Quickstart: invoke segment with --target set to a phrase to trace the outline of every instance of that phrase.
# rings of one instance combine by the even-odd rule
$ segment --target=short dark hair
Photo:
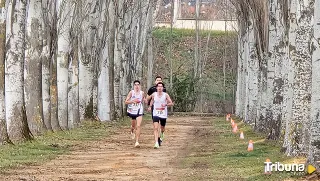
[[[156,86],[157,88],[160,83],[164,88],[165,86],[163,82],[160,82],[156,84]]]
[[[155,80],[159,78],[162,79],[162,77],[160,76],[156,76]]]
[[[132,83],[136,84],[134,83],[139,83],[140,85],[140,81],[138,80],[136,80]]]

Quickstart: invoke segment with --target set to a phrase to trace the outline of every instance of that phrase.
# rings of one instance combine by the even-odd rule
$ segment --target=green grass
[[[197,34],[196,33],[194,29],[179,29],[173,28],[172,31],[172,39],[174,40],[178,40],[182,38],[183,37],[193,37]],[[155,38],[161,39],[169,41],[171,36],[171,30],[170,28],[166,28],[160,27],[158,28],[154,28],[153,33],[152,33]],[[225,33],[224,31],[210,30],[202,30],[198,33],[200,37],[204,37],[208,36],[209,32],[213,37],[221,36],[225,36],[227,35],[229,36],[233,36],[237,34],[235,32],[231,32]]]
[[[86,121],[78,128],[73,129],[69,131],[60,131],[53,133],[47,133],[41,136],[36,137],[33,141],[30,141],[14,145],[4,145],[0,147],[0,171],[5,169],[12,168],[24,165],[31,165],[43,162],[52,159],[61,154],[67,153],[73,149],[73,146],[82,145],[81,143],[88,141],[95,141],[99,140],[104,139],[108,136],[113,133],[113,128],[117,128],[123,126],[128,126],[131,122],[126,118],[122,119],[117,122],[111,122],[103,123],[95,121]]]
[[[211,180],[246,180],[251,181],[262,180],[260,181],[269,180],[283,180],[289,178],[293,180],[300,177],[305,173],[282,173],[273,171],[271,175],[264,175],[264,162],[268,157],[272,162],[289,163],[293,163],[298,160],[300,164],[304,160],[300,158],[290,158],[280,153],[280,147],[277,143],[264,140],[264,136],[256,133],[248,126],[238,121],[238,128],[244,132],[245,139],[243,140],[239,139],[239,134],[232,134],[230,122],[228,122],[223,118],[218,118],[212,121],[212,129],[210,132],[206,145],[201,144],[192,148],[191,149],[193,154],[182,160],[182,168],[193,168],[198,165],[209,169],[208,174],[211,176],[204,176],[203,169],[196,168],[197,171],[189,180],[213,179]],[[249,140],[253,140],[254,144],[254,150],[248,153],[247,149]]]

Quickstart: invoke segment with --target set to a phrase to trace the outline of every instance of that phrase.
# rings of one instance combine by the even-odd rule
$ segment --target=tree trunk
[[[310,121],[311,119],[310,130],[310,141],[308,158],[307,162],[316,167],[318,171],[320,167],[319,159],[320,161],[320,96],[319,92],[320,86],[320,72],[319,74],[320,67],[320,63],[319,59],[320,55],[320,6],[320,0],[315,0],[314,9],[314,36],[312,44],[313,49],[312,56],[312,87],[311,108]]]
[[[94,118],[93,96],[94,80],[94,67],[95,60],[93,56],[94,44],[95,39],[96,27],[95,21],[97,10],[97,0],[93,0],[89,2],[82,2],[82,6],[81,15],[85,15],[84,19],[82,20],[81,31],[79,35],[79,104],[80,120]]]
[[[25,70],[24,74],[25,78],[25,92],[26,110],[28,123],[30,131],[34,135],[39,135],[43,131],[44,127],[43,117],[42,94],[42,75],[42,62],[41,55],[43,47],[42,38],[43,31],[42,26],[42,15],[41,6],[42,8],[41,0],[30,0],[29,5],[27,21],[26,41],[25,66]]]
[[[242,33],[240,30],[238,33],[238,56],[237,60],[238,64],[237,79],[236,99],[235,108],[235,114],[240,117],[242,115],[241,110],[242,110],[241,97],[242,97],[241,92],[243,84],[242,81],[242,75],[243,77],[242,70],[243,69],[242,64],[243,60],[242,59],[242,55],[243,47],[241,46],[242,38]]]
[[[51,117],[51,123],[52,129],[56,131],[61,130],[61,128],[58,119],[58,101],[57,80],[57,47],[58,31],[57,26],[58,20],[56,6],[57,8],[57,1],[53,0],[48,2],[50,3],[48,7],[48,8],[52,8],[51,13],[52,11],[52,19],[50,20],[52,25],[49,34],[50,32],[51,38],[51,44],[50,51],[51,53],[49,58],[50,62],[50,89]]]
[[[200,32],[199,26],[200,4],[199,0],[196,0],[196,12],[195,29],[196,33],[195,42],[196,40],[195,49],[195,53],[194,57],[195,55],[194,70],[194,78],[197,78],[198,76],[200,56],[199,55],[199,30]],[[171,26],[173,26],[172,24],[171,22]]]
[[[287,153],[289,155],[304,155],[307,153],[310,139],[309,137],[310,129],[309,122],[310,124],[310,114],[311,92],[311,53],[308,45],[312,42],[313,22],[313,13],[314,7],[310,0],[305,2],[298,0],[297,5],[298,8],[297,19],[298,24],[297,25],[296,35],[295,50],[294,56],[291,57],[293,62],[294,67],[293,68],[294,74],[292,108],[292,118],[289,123]]]
[[[259,68],[258,59],[256,48],[257,39],[255,36],[253,24],[249,26],[248,33],[248,53],[246,58],[247,60],[247,73],[248,71],[247,80],[247,102],[245,105],[246,107],[246,113],[245,118],[246,116],[245,122],[252,125],[254,124],[254,120],[256,117],[257,110],[258,92],[258,80]]]
[[[125,44],[125,38],[124,23],[125,14],[124,5],[122,0],[120,0],[115,7],[116,9],[116,14],[121,17],[116,18],[115,28],[115,32],[114,63],[114,90],[115,110],[115,118],[117,119],[121,117],[122,115],[122,109],[121,94],[122,90],[121,81],[123,74],[123,68],[122,70],[123,64]]]
[[[251,28],[249,27],[247,28],[246,33],[244,36],[244,73],[245,76],[243,78],[245,79],[243,80],[245,87],[244,85],[243,96],[243,114],[242,116],[244,121],[247,122],[248,118],[249,99],[249,72],[248,74],[249,69],[248,64],[249,66],[249,41],[250,29],[251,29],[252,32],[252,25]]]
[[[69,83],[68,94],[68,128],[70,129],[76,127],[78,127],[80,123],[79,110],[79,86],[78,88],[79,80],[79,75],[78,48],[78,43],[77,39],[76,34],[73,34],[72,43],[71,62],[71,78]]]
[[[99,56],[98,75],[98,105],[97,109],[98,113],[98,116],[101,121],[110,121],[110,110],[109,93],[110,89],[109,80],[109,74],[108,65],[109,61],[110,61],[108,56],[109,54],[109,47],[110,41],[109,43],[110,38],[107,37],[107,35],[110,31],[109,32],[109,27],[112,22],[109,17],[110,9],[109,10],[110,3],[109,1],[105,2],[105,1],[100,3],[102,7],[101,14],[100,18],[99,23],[104,25],[99,27],[98,37],[99,41],[98,42],[98,46],[101,47]]]
[[[116,27],[115,23],[116,19],[115,12],[116,12],[115,5],[112,0],[111,2],[110,0],[109,7],[109,22],[108,20],[109,31],[108,31],[110,35],[109,40],[108,50],[109,66],[108,70],[109,76],[109,87],[110,87],[109,91],[109,95],[110,101],[109,99],[110,107],[110,120],[112,121],[116,119],[115,104],[115,89],[113,88],[114,86],[114,63],[115,43],[115,31]]]
[[[45,126],[47,130],[52,131],[51,120],[51,107],[50,88],[50,59],[51,61],[50,54],[50,42],[49,38],[46,40],[44,40],[43,50],[41,58],[42,58],[42,93],[43,113],[43,118]]]
[[[154,60],[153,43],[153,38],[151,32],[147,40],[148,42],[147,50],[148,52],[147,57],[148,61],[147,66],[148,64],[147,77],[147,87],[148,89],[152,86],[153,82],[153,66]]]
[[[24,101],[24,72],[25,46],[25,34],[26,30],[25,26],[26,18],[26,1],[22,0],[13,0],[9,2],[7,14],[6,39],[6,43],[8,47],[6,54],[5,66],[5,70],[6,74],[5,79],[6,84],[5,88],[6,102],[5,100],[6,110],[6,117],[8,133],[9,136],[12,141],[15,141],[23,139],[31,139],[31,137],[27,122]]]
[[[292,121],[293,115],[292,116],[293,110],[293,91],[294,74],[295,72],[293,71],[294,67],[294,62],[293,60],[295,56],[296,52],[296,45],[295,38],[296,40],[297,20],[297,0],[290,0],[289,16],[290,22],[288,34],[288,40],[289,46],[287,47],[288,59],[287,67],[287,71],[285,68],[284,70],[287,74],[287,79],[284,79],[284,99],[282,111],[283,117],[282,116],[284,133],[283,145],[283,149],[287,154],[292,152],[291,151],[291,142],[289,142],[290,128],[289,124]]]
[[[267,130],[269,134],[268,138],[271,139],[276,140],[280,138],[281,125],[282,115],[283,91],[283,78],[282,73],[283,75],[282,65],[286,58],[286,46],[285,42],[286,38],[285,25],[286,21],[284,15],[285,16],[287,8],[283,9],[284,1],[280,0],[274,0],[270,1],[272,9],[270,17],[271,24],[272,30],[271,28],[272,33],[269,39],[272,38],[272,46],[269,51],[271,56],[270,59],[272,60],[273,68],[273,72],[272,95],[272,106],[270,109],[269,119],[267,125]]]
[[[58,41],[57,64],[57,77],[58,99],[58,118],[60,126],[63,130],[68,129],[68,72],[70,57],[70,51],[71,43],[70,36],[71,16],[73,11],[71,5],[71,1],[62,0],[58,0],[59,15],[60,15],[58,23]]]
[[[245,51],[244,44],[245,46],[246,37],[245,37],[247,29],[240,29],[238,35],[238,70],[237,87],[236,106],[236,115],[242,118],[244,118],[244,107],[245,85],[245,80],[246,74],[245,69],[246,71],[245,62]]]
[[[153,37],[152,32],[154,25],[154,21],[156,17],[157,9],[158,6],[160,2],[160,0],[156,0],[158,1],[153,1],[152,6],[151,4],[149,15],[147,19],[147,24],[148,28],[147,33],[147,68],[147,88],[150,88],[153,84],[154,77],[153,74],[154,54],[155,55],[154,51],[153,42]]]
[[[5,64],[5,58],[6,48],[5,44],[6,40],[6,28],[5,11],[6,1],[4,0],[0,0],[0,9],[3,14],[1,15],[0,20],[0,145],[11,143],[7,131],[5,115],[5,68],[4,70]]]

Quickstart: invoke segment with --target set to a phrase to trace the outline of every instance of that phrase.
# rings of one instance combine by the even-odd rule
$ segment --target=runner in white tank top
[[[162,95],[160,95],[158,94],[160,93],[156,92],[155,91],[153,100],[154,102],[153,104],[154,108],[152,113],[153,115],[153,117],[157,117],[165,119],[167,118],[167,106],[164,107],[162,106],[167,104],[167,99],[166,95],[168,95],[164,92],[163,91]]]
[[[167,106],[173,106],[173,103],[169,95],[163,91],[164,84],[162,82],[158,82],[160,83],[157,83],[157,92],[154,93],[150,96],[152,97],[148,111],[151,111],[151,107],[154,106],[153,112],[152,113],[153,117],[154,133],[155,143],[154,148],[159,148],[163,139],[163,135],[165,130],[166,121],[168,112],[167,110]],[[161,132],[159,135],[159,129],[158,131],[159,126],[159,122],[160,122],[161,128]]]
[[[131,123],[132,123],[131,127],[131,131],[132,139],[136,139],[135,146],[136,147],[140,147],[139,144],[139,139],[141,130],[140,127],[142,121],[143,109],[143,102],[145,102],[145,97],[144,92],[139,89],[141,89],[140,85],[140,81],[136,80],[134,82],[134,90],[131,90],[128,94],[125,103],[127,106],[127,110],[128,116],[132,119]],[[135,130],[135,134],[134,132]]]
[[[143,114],[143,91],[135,92],[137,91],[133,90],[131,92],[131,96],[130,101],[134,103],[128,104],[127,111],[128,115],[133,119],[136,119],[136,117],[144,115]],[[133,101],[137,99],[138,102],[136,103]]]

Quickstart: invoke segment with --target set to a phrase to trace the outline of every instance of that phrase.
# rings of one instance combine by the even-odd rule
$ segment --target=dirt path
[[[85,145],[81,145],[68,155],[63,155],[51,161],[39,166],[31,166],[20,169],[11,170],[0,176],[1,180],[12,180],[53,181],[57,180],[68,181],[86,181],[115,180],[178,180],[188,175],[190,170],[184,170],[179,167],[178,160],[182,158],[188,151],[188,141],[194,139],[193,131],[201,129],[201,127],[208,127],[208,123],[207,119],[191,117],[175,117],[167,121],[167,125],[164,143],[159,149],[153,149],[153,134],[151,121],[144,121],[142,128],[142,134],[140,144],[141,148],[133,148],[134,142],[130,137],[129,128],[119,129],[110,137],[103,141],[95,142],[91,142]]]

